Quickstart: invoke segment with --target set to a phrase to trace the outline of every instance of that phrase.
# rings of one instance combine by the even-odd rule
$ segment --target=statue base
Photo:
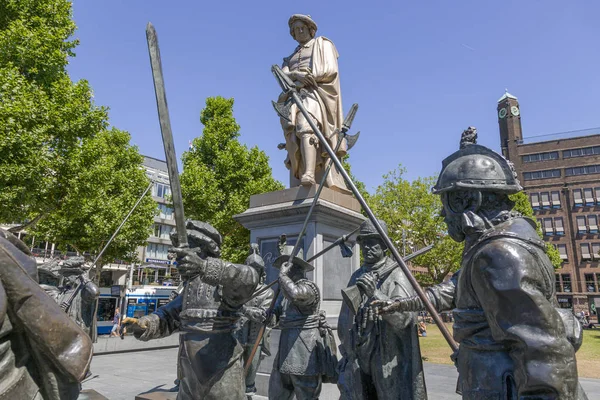
[[[278,270],[272,267],[272,263],[279,254],[277,246],[280,234],[286,234],[288,244],[294,245],[314,198],[318,185],[307,187],[302,186],[251,196],[249,209],[233,217],[251,232],[251,242],[258,244],[266,265],[267,283],[278,279]],[[324,187],[312,213],[303,240],[304,259],[308,259],[319,252],[340,237],[356,229],[366,218],[360,213],[360,205],[355,198],[345,193]],[[315,270],[306,274],[320,287],[322,300],[321,308],[327,312],[329,323],[336,327],[342,299],[340,290],[345,288],[352,272],[358,268],[360,261],[359,250],[353,235],[347,244],[353,251],[353,257],[343,258],[339,248],[334,248],[310,263],[315,266]]]
[[[85,389],[87,390],[82,390],[79,395],[78,400],[108,400],[108,398],[102,395],[96,391],[92,389]]]

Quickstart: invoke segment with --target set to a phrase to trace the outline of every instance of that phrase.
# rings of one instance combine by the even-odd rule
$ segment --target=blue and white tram
[[[177,287],[169,286],[139,286],[127,290],[125,294],[124,305],[119,304],[121,297],[112,295],[111,288],[100,288],[100,295],[97,314],[97,331],[99,335],[108,335],[111,331],[116,307],[121,307],[121,314],[129,317],[138,318],[153,313],[159,307],[168,303],[176,291]]]
[[[138,318],[153,313],[157,308],[167,304],[174,295],[175,295],[177,287],[169,286],[143,286],[139,287],[135,287],[128,290],[125,296],[126,312],[126,317]]]

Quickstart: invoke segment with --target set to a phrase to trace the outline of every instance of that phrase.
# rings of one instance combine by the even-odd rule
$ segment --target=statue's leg
[[[300,140],[300,147],[304,166],[304,170],[300,180],[302,185],[307,186],[315,184],[315,172],[317,160],[317,150],[318,140],[317,138],[303,114],[298,114],[296,121],[296,135]],[[313,118],[314,123],[318,122]]]
[[[260,363],[260,349],[255,355],[249,367],[247,374],[245,378],[246,394],[252,394],[256,393],[255,381],[258,370]],[[249,346],[245,348],[244,359],[244,366],[246,363],[247,359],[249,359],[253,346]]]
[[[268,399],[274,399],[289,400],[293,399],[294,395],[294,387],[290,378],[290,375],[286,374],[281,374],[277,368],[273,368],[270,377],[269,384]]]
[[[290,375],[294,386],[294,391],[297,400],[309,400],[318,399],[321,391],[322,385],[322,379],[320,375],[305,375],[307,376],[299,375]]]

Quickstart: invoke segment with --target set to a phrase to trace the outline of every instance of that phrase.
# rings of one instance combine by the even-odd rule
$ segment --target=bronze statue
[[[180,381],[177,400],[245,400],[245,390],[242,361],[243,348],[234,335],[243,312],[243,307],[255,291],[259,281],[259,276],[253,266],[234,264],[219,259],[222,238],[219,232],[208,223],[188,220],[186,226],[189,248],[177,247],[170,249],[177,254],[178,270],[186,280],[182,293],[169,303],[161,307],[153,314],[140,318],[134,326],[134,336],[144,341],[167,336],[177,330],[181,330],[178,368]],[[171,237],[174,247],[180,243],[176,232],[172,232]]]
[[[336,148],[339,137],[336,132],[342,128],[343,116],[337,59],[338,53],[333,43],[325,37],[315,37],[318,25],[307,15],[295,14],[290,17],[288,24],[292,37],[299,43],[292,54],[284,59],[282,70],[295,84],[305,107],[332,148]],[[286,148],[288,154],[285,163],[290,172],[290,186],[313,185],[321,179],[328,157],[305,117],[287,94],[282,93],[278,99],[281,109],[287,109],[285,118],[280,118],[286,143],[279,145],[280,149]],[[333,167],[325,182],[328,187],[346,188],[343,178]],[[346,155],[347,144],[343,141],[337,151],[337,157]]]
[[[402,272],[386,254],[386,247],[371,221],[367,220],[361,225],[357,240],[360,245],[364,262],[360,269],[352,274],[348,286],[356,285],[359,289],[361,297],[356,312],[347,304],[343,303],[338,322],[338,334],[341,342],[340,349],[342,355],[338,385],[343,400],[376,399],[427,399],[417,328],[416,314],[411,312],[378,315],[371,307],[372,301],[394,299],[414,294],[414,290]],[[379,222],[387,234],[387,227],[384,221]]]
[[[237,333],[244,348],[243,359],[243,364],[246,365],[251,354],[253,346],[257,338],[262,325],[266,317],[266,312],[270,305],[274,295],[273,289],[266,288],[265,282],[266,274],[264,261],[260,255],[258,245],[252,242],[250,252],[245,262],[245,264],[254,268],[259,276],[259,284],[257,287],[256,292],[264,291],[251,299],[243,306],[243,316],[240,321],[240,327]],[[255,380],[261,362],[264,357],[271,355],[270,348],[270,327],[268,327],[262,338],[260,349],[254,356],[245,377],[246,395],[251,398],[256,392]]]
[[[49,400],[74,400],[78,398],[80,390],[80,382],[86,376],[93,353],[92,341],[39,286],[36,264],[26,245],[9,232],[0,229],[0,378],[0,399]]]
[[[297,400],[309,400],[319,398],[323,380],[334,383],[337,374],[335,370],[337,362],[332,332],[325,319],[325,314],[319,310],[320,304],[320,294],[317,285],[305,277],[305,273],[315,268],[304,260],[300,251],[290,264],[288,254],[283,254],[275,260],[273,266],[280,269],[279,283],[283,296],[279,298],[274,311],[281,332],[278,351],[274,363],[269,382],[269,399],[291,400],[295,395]],[[286,246],[284,253],[291,253],[291,249]]]
[[[457,390],[466,399],[588,399],[579,385],[575,353],[581,343],[581,330],[570,311],[558,308],[556,297],[554,268],[545,252],[545,244],[536,233],[536,223],[512,210],[514,205],[508,195],[522,191],[512,164],[500,155],[485,147],[476,144],[470,139],[461,142],[461,149],[444,160],[442,170],[433,191],[441,196],[444,216],[449,235],[456,241],[465,241],[465,247],[461,270],[449,281],[428,289],[428,296],[439,311],[453,309],[454,323],[454,337],[460,345],[458,353],[453,355],[459,374]],[[394,301],[382,301],[374,304],[383,313],[423,310],[422,301],[414,296]]]
[[[40,266],[38,270],[41,285],[48,294],[52,296],[68,315],[74,321],[89,335],[94,343],[97,337],[96,318],[96,303],[99,297],[100,293],[98,286],[89,279],[88,274],[90,266],[85,264],[85,259],[80,256],[75,257],[71,257],[61,262],[53,260]],[[46,278],[42,284],[42,276]]]

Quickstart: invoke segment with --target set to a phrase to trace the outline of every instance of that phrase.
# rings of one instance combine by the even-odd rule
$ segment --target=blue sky
[[[401,164],[408,169],[407,179],[438,173],[442,159],[457,149],[461,131],[471,125],[478,128],[479,142],[498,151],[499,143],[496,103],[506,88],[520,100],[524,137],[600,126],[600,2],[589,0],[569,2],[552,0],[540,1],[360,1],[192,1],[120,0],[78,1],[74,3],[74,18],[78,28],[76,36],[81,42],[68,68],[73,79],[89,79],[98,105],[110,107],[110,124],[130,132],[142,154],[164,159],[145,35],[146,22],[151,21],[158,32],[172,126],[179,157],[187,147],[188,141],[202,134],[199,114],[208,96],[235,97],[234,115],[241,128],[241,141],[266,151],[275,177],[288,185],[288,173],[283,164],[286,153],[275,148],[283,139],[278,119],[270,104],[280,91],[269,69],[297,46],[289,34],[287,19],[294,13],[310,14],[319,26],[317,34],[330,38],[338,49],[344,111],[357,101],[360,107],[352,131],[361,130],[361,139],[350,153],[354,174],[372,190],[382,182],[382,175]]]

